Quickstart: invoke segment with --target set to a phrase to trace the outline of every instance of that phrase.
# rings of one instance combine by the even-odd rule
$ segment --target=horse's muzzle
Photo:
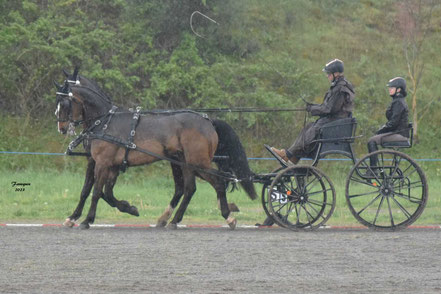
[[[58,129],[59,133],[60,133],[64,135],[67,133],[68,129],[68,125],[63,123],[58,122]]]

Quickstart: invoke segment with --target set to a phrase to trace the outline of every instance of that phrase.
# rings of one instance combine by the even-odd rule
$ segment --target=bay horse
[[[215,153],[231,155],[230,159],[219,164],[220,169],[234,171],[236,175],[242,176],[242,185],[251,199],[255,199],[256,195],[251,178],[251,174],[246,159],[246,155],[234,130],[224,122],[216,120],[211,122],[205,118],[195,113],[183,112],[179,113],[160,115],[141,115],[136,130],[133,143],[158,155],[157,157],[134,150],[129,153],[127,160],[129,166],[148,164],[161,159],[162,156],[176,160],[172,165],[176,191],[170,204],[158,221],[158,226],[165,226],[183,194],[184,199],[169,226],[173,228],[181,221],[186,208],[196,188],[195,183],[195,175],[208,181],[216,190],[222,214],[231,228],[236,227],[236,220],[230,216],[230,210],[226,201],[225,184],[225,179],[207,171]],[[119,145],[93,137],[87,147],[91,152],[86,175],[86,179],[79,204],[73,215],[66,220],[65,224],[70,225],[80,216],[85,201],[93,185],[95,185],[89,214],[81,224],[80,228],[88,228],[90,223],[94,221],[98,199],[102,197],[112,205],[116,203],[120,205],[119,209],[137,215],[136,208],[123,201],[119,202],[114,198],[112,190],[115,183],[127,149]],[[60,132],[65,133],[69,124],[82,121],[85,129],[94,128],[92,132],[102,132],[104,127],[100,125],[94,126],[100,117],[107,116],[114,107],[109,98],[101,94],[94,88],[75,84],[71,85],[67,82],[62,86],[58,87],[57,98],[57,110],[58,128]],[[106,128],[106,133],[115,138],[126,137],[131,130],[130,126],[133,122],[133,113],[124,111],[115,113]],[[103,186],[107,186],[103,194]],[[175,163],[185,163],[180,165]]]

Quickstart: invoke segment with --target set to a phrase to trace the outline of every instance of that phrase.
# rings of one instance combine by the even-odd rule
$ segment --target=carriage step
[[[277,159],[282,166],[286,167],[293,166],[293,164],[289,162],[288,162],[283,159],[270,148],[272,147],[264,143],[264,146],[268,151],[269,152]]]

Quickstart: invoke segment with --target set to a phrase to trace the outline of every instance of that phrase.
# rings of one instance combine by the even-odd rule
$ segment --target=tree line
[[[329,85],[321,70],[324,64],[331,59],[340,58],[345,62],[346,76],[356,87],[356,116],[365,133],[372,134],[384,119],[385,108],[390,102],[384,85],[391,77],[402,76],[408,80],[410,91],[408,102],[413,109],[413,119],[420,123],[421,139],[440,133],[438,126],[441,120],[437,110],[441,103],[441,68],[437,56],[440,49],[441,23],[440,0],[367,0],[361,1],[339,0],[301,0],[281,1],[245,0],[241,1],[133,0],[128,1],[118,0],[32,0],[16,1],[0,0],[0,106],[3,113],[14,116],[41,117],[52,118],[55,98],[54,80],[60,82],[64,79],[62,68],[72,72],[74,66],[80,66],[82,74],[96,81],[112,98],[115,104],[127,107],[140,105],[145,109],[165,109],[231,107],[302,107],[305,99],[319,104]],[[304,113],[217,114],[227,120],[245,137],[266,139],[277,144],[289,144],[304,121]],[[219,23],[214,23],[196,13],[190,26],[190,16],[195,10],[205,14]]]

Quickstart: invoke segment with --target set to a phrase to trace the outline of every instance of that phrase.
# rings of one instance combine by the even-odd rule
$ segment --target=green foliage
[[[300,96],[320,104],[329,84],[320,70],[328,60],[338,57],[345,61],[346,76],[356,87],[356,107],[354,115],[358,118],[360,132],[368,138],[384,121],[384,111],[390,101],[385,88],[386,81],[395,76],[406,76],[407,68],[403,55],[403,44],[399,29],[402,3],[398,0],[322,1],[318,0],[266,1],[259,0],[227,1],[206,0],[196,1],[171,0],[167,1],[116,0],[14,1],[0,0],[0,106],[3,112],[16,116],[31,124],[36,117],[42,117],[47,121],[52,117],[54,96],[53,80],[61,82],[64,77],[61,72],[63,68],[72,71],[74,65],[81,65],[81,73],[98,82],[118,105],[129,107],[141,105],[145,108],[274,107],[303,107]],[[438,107],[440,103],[440,66],[437,56],[440,49],[441,29],[435,24],[426,37],[422,59],[426,66],[419,88],[420,142],[428,157],[435,153],[432,138],[440,137]],[[228,120],[239,133],[250,153],[263,154],[262,142],[287,147],[303,125],[303,113],[257,114],[217,114],[221,118]],[[199,11],[216,20],[219,26],[199,15],[194,16],[192,26],[203,38],[197,37],[190,29],[190,15],[195,11]],[[439,19],[441,8],[438,4],[433,11],[433,19]],[[361,154],[365,152],[364,141],[357,148]]]

